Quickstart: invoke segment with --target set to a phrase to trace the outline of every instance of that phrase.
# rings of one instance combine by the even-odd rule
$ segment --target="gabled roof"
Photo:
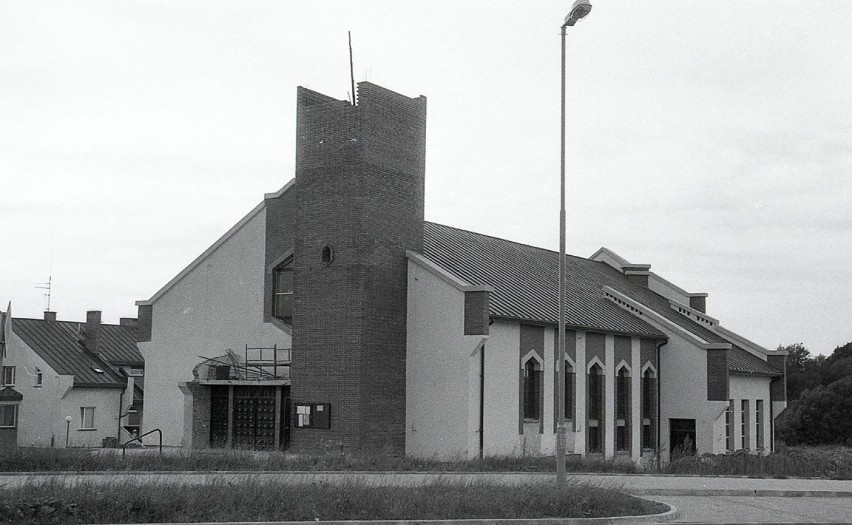
[[[490,312],[491,316],[551,324],[558,324],[558,254],[552,251],[433,223],[425,222],[423,255],[457,277],[473,285],[489,285],[495,289],[490,295]],[[566,326],[663,339],[665,334],[644,321],[634,316],[604,297],[601,285],[626,279],[606,265],[583,258],[568,256],[566,260]]]
[[[494,289],[490,296],[490,315],[498,317],[551,324],[558,323],[558,253],[544,249],[424,221],[424,256],[459,278],[473,285],[491,285]],[[674,310],[669,300],[646,288],[630,281],[620,272],[606,263],[569,255],[566,259],[566,323],[568,327],[664,339],[666,334],[604,297],[603,288],[610,287],[640,303],[669,321],[710,343],[731,343],[729,370],[733,373],[756,374],[776,376],[782,372],[722,336]]]
[[[23,400],[23,395],[11,387],[5,387],[0,389],[0,401],[19,401]]]
[[[75,387],[89,387],[122,388],[126,387],[126,380],[117,373],[104,361],[89,351],[79,342],[80,327],[86,323],[62,321],[48,321],[37,319],[12,318],[12,332],[17,335],[52,368],[61,375],[73,375]]]

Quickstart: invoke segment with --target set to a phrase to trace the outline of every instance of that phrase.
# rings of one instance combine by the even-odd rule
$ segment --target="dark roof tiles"
[[[12,318],[12,331],[17,335],[52,368],[61,375],[74,375],[74,386],[99,387],[126,387],[126,379],[112,369],[106,361],[84,348],[80,341],[82,329],[86,323],[62,321],[48,321],[36,319]],[[125,346],[131,344],[125,336],[118,336],[108,329],[101,332],[108,335],[100,338],[117,353],[128,351]],[[101,328],[125,328],[109,325],[101,325]],[[131,343],[136,346],[135,340]]]

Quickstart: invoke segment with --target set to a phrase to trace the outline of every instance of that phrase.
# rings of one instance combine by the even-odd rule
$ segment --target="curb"
[[[834,498],[852,498],[852,492],[846,491],[791,490],[765,490],[757,489],[753,490],[739,489],[624,489],[620,491],[637,496],[722,496],[745,497],[811,497]]]
[[[668,511],[658,514],[631,516],[588,518],[555,518],[533,519],[472,519],[450,520],[348,520],[326,521],[283,521],[261,522],[205,522],[195,523],[192,525],[304,525],[308,524],[319,525],[489,525],[493,524],[500,525],[617,525],[633,523],[662,523],[674,521],[680,516],[675,507],[669,504],[658,502],[669,507]],[[180,525],[171,523],[145,524],[134,524],[137,525]]]

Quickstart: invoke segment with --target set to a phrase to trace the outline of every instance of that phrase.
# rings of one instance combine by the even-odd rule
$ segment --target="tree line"
[[[777,437],[790,445],[816,445],[829,444],[852,445],[852,342],[836,348],[829,356],[813,355],[800,343],[778,347],[787,351],[787,393],[788,407],[778,418],[776,427]]]

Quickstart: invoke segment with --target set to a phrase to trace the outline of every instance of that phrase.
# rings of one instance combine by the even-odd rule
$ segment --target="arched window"
[[[538,362],[535,358],[529,358],[524,365],[524,382],[523,386],[524,400],[524,406],[523,415],[524,419],[539,420],[541,416],[541,368]]]
[[[284,261],[273,270],[273,288],[272,315],[275,317],[288,324],[292,324],[293,298],[293,258],[291,257]]]
[[[618,371],[616,378],[616,451],[629,451],[630,449],[630,387],[630,374],[626,367],[621,367]]]
[[[654,371],[650,367],[645,369],[642,376],[642,395],[641,399],[642,421],[642,447],[645,449],[654,449],[656,444],[655,427],[656,429],[656,399],[657,395],[656,388],[656,379]]]
[[[603,394],[604,380],[602,368],[599,364],[595,364],[589,369],[588,376],[588,451],[591,453],[598,453],[602,451],[603,422]]]

